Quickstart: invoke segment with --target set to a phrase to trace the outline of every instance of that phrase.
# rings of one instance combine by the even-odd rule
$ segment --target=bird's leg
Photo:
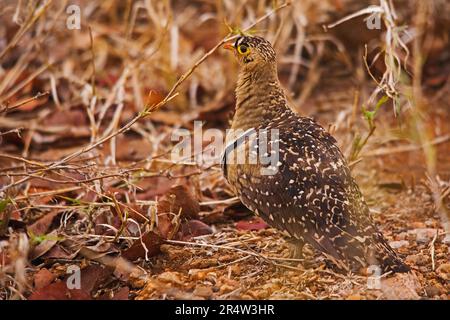
[[[286,240],[289,248],[289,258],[298,259],[303,259],[303,248],[305,244],[304,241],[294,238],[289,238]]]

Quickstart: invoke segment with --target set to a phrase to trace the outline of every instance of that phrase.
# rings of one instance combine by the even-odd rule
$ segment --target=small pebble
[[[398,241],[393,241],[389,242],[390,246],[394,249],[397,249],[402,247],[407,246],[409,245],[409,241],[405,240],[400,240]]]
[[[407,232],[410,234],[411,234],[415,235],[417,243],[427,243],[429,242],[435,237],[437,230],[432,228],[416,228],[418,229],[414,229]]]
[[[447,234],[443,240],[443,243],[449,245],[450,245],[450,234]]]
[[[194,290],[193,294],[201,297],[208,298],[212,296],[213,295],[213,291],[211,287],[207,286],[199,285],[198,284]]]
[[[433,297],[439,295],[440,295],[441,292],[439,288],[435,286],[432,285],[430,286],[425,287],[425,291],[428,297]]]
[[[441,265],[437,268],[436,272],[439,276],[441,278],[444,280],[449,281],[450,279],[450,263],[446,263]]]

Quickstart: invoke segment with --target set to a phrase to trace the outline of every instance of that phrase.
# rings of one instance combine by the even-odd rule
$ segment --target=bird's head
[[[257,36],[241,36],[233,43],[228,43],[223,46],[226,49],[233,51],[239,63],[240,67],[246,71],[249,71],[266,66],[275,66],[276,61],[276,57],[275,52],[270,42],[261,37]]]

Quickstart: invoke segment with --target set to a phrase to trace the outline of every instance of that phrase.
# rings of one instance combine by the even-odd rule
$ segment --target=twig
[[[435,268],[435,245],[434,247],[435,241],[436,241],[438,236],[439,230],[436,230],[436,233],[432,240],[430,244],[430,252],[432,263],[432,269],[434,272]]]
[[[204,206],[213,205],[218,205],[223,204],[228,205],[240,202],[238,197],[232,197],[232,198],[221,200],[208,201],[200,202],[199,204]]]
[[[36,95],[30,98],[24,100],[13,105],[14,106],[2,105],[0,109],[0,114],[6,112],[16,109],[34,100],[36,100],[44,96],[50,95],[48,91],[44,91],[46,92],[36,94]]]
[[[379,156],[383,156],[392,154],[396,153],[411,152],[420,150],[424,148],[424,145],[407,145],[405,146],[400,146],[389,148],[382,148],[364,153],[365,158],[366,157]],[[436,145],[444,143],[448,141],[450,141],[450,134],[438,137],[429,142],[432,145]]]

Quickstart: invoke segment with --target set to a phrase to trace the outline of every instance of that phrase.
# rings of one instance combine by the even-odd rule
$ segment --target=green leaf
[[[66,196],[58,196],[61,198],[70,202],[71,204],[76,205],[82,205],[83,203],[83,202],[77,199],[68,197]]]
[[[381,97],[378,101],[375,107],[375,110],[373,111],[377,112],[382,105],[386,103],[389,99],[389,97],[385,95],[386,96]]]
[[[28,231],[28,234],[30,238],[31,243],[34,245],[38,245],[45,241],[51,240],[56,241],[63,241],[64,239],[65,238],[56,236],[58,237],[47,235],[49,234],[35,235],[32,231]]]
[[[2,199],[0,202],[0,213],[4,211],[8,205],[8,204],[12,203],[11,199],[9,197],[5,199]]]
[[[373,121],[374,117],[375,117],[376,111],[370,111],[366,110],[362,112],[364,113],[363,114],[366,120],[367,119],[369,121]]]

